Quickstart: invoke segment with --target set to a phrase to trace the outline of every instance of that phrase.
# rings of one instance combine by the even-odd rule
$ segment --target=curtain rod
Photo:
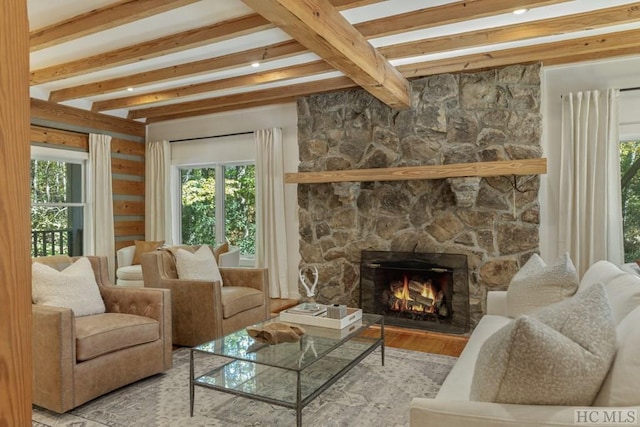
[[[640,87],[631,87],[629,88],[621,88],[620,91],[621,92],[631,91],[640,90]]]
[[[231,136],[235,136],[252,134],[255,132],[251,131],[246,131],[248,132],[242,132],[226,134],[218,135],[206,136],[190,138],[179,139],[173,140],[169,140],[169,143],[190,141],[206,139],[214,138],[218,138]]]

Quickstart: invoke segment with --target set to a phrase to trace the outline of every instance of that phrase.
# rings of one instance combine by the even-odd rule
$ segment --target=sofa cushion
[[[140,265],[140,256],[145,253],[154,251],[159,248],[164,244],[164,241],[141,241],[135,240],[134,243],[136,248],[135,251],[132,262],[132,265]]]
[[[93,269],[90,262],[86,257],[82,257],[65,269],[60,271],[38,262],[32,263],[32,303],[48,306],[71,308],[75,316],[83,316],[101,313],[105,313],[105,306],[96,281]]]
[[[240,286],[227,286],[222,288],[222,296],[223,318],[229,318],[239,313],[253,308],[262,306],[264,294],[260,291],[253,288]]]
[[[154,319],[142,316],[119,313],[105,313],[92,316],[87,316],[76,319],[76,358],[78,362],[89,360],[112,352],[159,339],[159,323]]]
[[[514,318],[523,314],[529,314],[537,309],[562,300],[573,295],[578,287],[579,279],[575,268],[568,254],[564,253],[553,265],[547,265],[538,254],[533,254],[526,263],[513,277],[507,290],[507,316]]]
[[[472,382],[470,399],[503,403],[546,405],[591,405],[606,376],[616,350],[615,326],[604,285],[598,284],[575,296],[537,311],[535,316],[522,315],[498,331],[483,344],[477,360]]]
[[[601,283],[606,284],[615,278],[625,274],[623,271],[614,264],[608,261],[602,260],[591,265],[584,274],[580,282],[578,289],[586,288],[594,284]]]
[[[595,279],[601,277],[608,295],[609,301],[612,307],[614,319],[617,324],[633,310],[640,305],[640,277],[624,272],[612,263],[605,261],[600,261],[597,268],[602,274],[595,274],[589,269],[585,275],[589,274],[591,276],[583,279],[578,290],[579,293],[593,285]]]
[[[637,328],[640,323],[640,307],[638,307],[621,320],[616,329],[618,348],[611,368],[594,402],[594,406],[640,406],[640,394],[637,390],[640,379],[640,333]]]
[[[213,282],[218,281],[223,285],[223,281],[217,263],[213,254],[208,245],[203,245],[193,253],[180,247],[175,254],[177,275],[180,279],[193,280],[204,280]]]
[[[125,280],[143,280],[142,266],[139,264],[133,265],[121,267],[117,269],[117,273],[116,274],[118,279]]]

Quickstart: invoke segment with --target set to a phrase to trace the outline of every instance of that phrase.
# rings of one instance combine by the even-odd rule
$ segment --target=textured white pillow
[[[179,279],[213,281],[218,281],[222,284],[222,278],[215,258],[208,245],[202,245],[196,252],[192,253],[183,249],[178,249],[176,253],[176,267]]]
[[[60,271],[38,262],[32,263],[32,300],[34,304],[69,308],[73,311],[75,316],[81,316],[104,313],[105,306],[100,293],[90,261],[84,257],[79,259],[64,270]]]
[[[470,394],[471,400],[521,404],[579,406],[591,405],[606,376],[616,351],[616,338],[613,317],[604,286],[599,284],[581,293],[538,311],[535,316],[520,316],[488,338],[482,346],[477,359]]]
[[[527,262],[513,277],[507,290],[507,316],[514,318],[523,314],[529,314],[540,308],[560,301],[573,295],[576,291],[579,283],[579,279],[575,268],[568,254],[564,253],[554,265],[547,265],[538,254],[533,254]]]

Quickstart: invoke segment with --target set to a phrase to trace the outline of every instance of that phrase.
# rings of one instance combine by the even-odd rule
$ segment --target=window
[[[640,140],[633,141],[624,141],[620,143],[620,155],[621,189],[624,243],[625,262],[634,262],[640,258],[640,173]]]
[[[217,164],[194,167],[179,167],[181,203],[181,240],[183,244],[197,244],[206,243],[214,245],[228,240],[230,244],[241,248],[241,253],[246,257],[253,257],[255,253],[256,219],[255,194],[255,164]]]
[[[83,254],[83,237],[85,208],[84,181],[86,153],[81,153],[62,150],[48,149],[33,147],[31,163],[31,194],[32,256],[45,256],[59,254],[65,254],[75,256]]]

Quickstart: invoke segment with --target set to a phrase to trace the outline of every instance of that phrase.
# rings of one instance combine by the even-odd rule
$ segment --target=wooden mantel
[[[333,171],[285,173],[285,183],[312,184],[338,182],[394,181],[405,180],[440,179],[451,177],[483,177],[507,175],[526,175],[545,174],[547,170],[547,158],[536,158],[534,159],[511,160],[501,161],[465,163],[427,166],[415,166]]]

